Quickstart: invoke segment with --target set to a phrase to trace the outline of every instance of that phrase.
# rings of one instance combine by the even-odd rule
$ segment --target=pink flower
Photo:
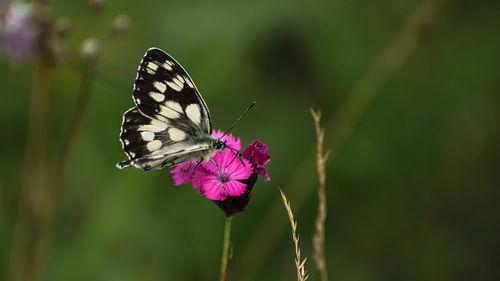
[[[224,150],[214,155],[213,159],[217,164],[219,168],[218,168],[210,161],[202,163],[202,169],[197,170],[199,178],[199,184],[197,179],[193,179],[193,186],[196,188],[200,188],[201,193],[205,195],[208,199],[215,200],[224,200],[229,196],[240,196],[245,190],[247,185],[241,182],[242,181],[249,178],[253,171],[251,164],[246,160],[235,159],[235,155],[234,152],[228,149],[224,149]]]
[[[235,138],[230,134],[225,137],[223,131],[213,131],[212,135],[217,138],[222,138],[226,143],[227,148],[217,153],[211,158],[216,164],[211,161],[202,162],[196,169],[196,174],[193,168],[199,160],[194,160],[178,164],[176,168],[171,171],[173,179],[175,185],[180,185],[191,181],[194,187],[199,193],[203,194],[209,199],[213,201],[228,217],[244,210],[248,204],[250,199],[252,189],[257,179],[259,174],[266,176],[265,182],[270,180],[267,169],[264,166],[270,161],[268,147],[257,139],[248,146],[241,155],[235,155],[236,151],[241,149],[241,142],[240,138]]]
[[[191,160],[193,161],[189,161],[178,164],[176,168],[175,168],[170,172],[174,175],[172,177],[175,185],[181,185],[186,183],[190,181],[194,175],[194,171],[193,168],[196,164],[198,160]]]
[[[173,180],[175,185],[180,185],[191,181],[195,189],[198,189],[198,192],[204,194],[209,200],[223,200],[230,196],[239,196],[245,191],[246,185],[240,181],[248,179],[254,170],[251,163],[244,159],[239,159],[233,150],[238,150],[242,147],[240,138],[234,138],[231,134],[224,136],[224,132],[220,131],[213,131],[212,135],[217,138],[222,138],[226,143],[227,148],[215,154],[212,158],[217,164],[217,166],[211,161],[207,161],[200,164],[196,169],[196,174],[193,169],[198,160],[194,160],[181,163],[170,172],[173,174]]]
[[[242,155],[245,159],[249,160],[252,165],[257,173],[265,176],[266,177],[265,181],[270,181],[267,169],[263,166],[270,161],[269,151],[267,146],[263,143],[258,140],[253,141],[250,145],[243,150]]]
[[[217,138],[222,138],[226,142],[226,146],[232,148],[236,150],[240,150],[241,148],[241,141],[239,137],[236,139],[231,135],[233,134],[225,135],[225,137],[223,132],[219,130],[217,131],[213,130],[212,135],[213,136]]]

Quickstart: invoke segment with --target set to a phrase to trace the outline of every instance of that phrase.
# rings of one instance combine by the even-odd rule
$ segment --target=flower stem
[[[223,246],[222,257],[221,262],[220,277],[219,281],[226,281],[226,277],[228,266],[228,261],[230,256],[229,252],[230,246],[230,240],[231,224],[232,216],[226,216],[225,219],[225,224],[224,235]]]

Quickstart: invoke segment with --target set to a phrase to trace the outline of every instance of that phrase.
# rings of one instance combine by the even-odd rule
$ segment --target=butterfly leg
[[[226,193],[228,195],[229,195],[228,191],[225,189],[222,181],[222,175],[221,175],[219,167],[215,160],[212,158],[210,158],[211,161],[215,166],[217,170],[217,175],[221,183],[221,185],[223,189]]]
[[[243,165],[244,166],[245,166],[244,162],[242,160],[239,156],[241,155],[238,150],[235,149],[227,146],[227,148],[231,150],[235,155],[235,157],[230,161],[226,167],[230,165],[237,157]]]
[[[185,172],[189,170],[191,168],[192,162],[189,162],[189,166],[185,168],[181,168],[182,171]],[[200,162],[198,162],[195,168],[199,165]]]
[[[201,193],[201,184],[198,174],[196,170],[197,167],[202,163],[203,159],[200,159],[197,163],[193,168],[193,172],[195,173],[197,180],[199,189],[198,192]],[[188,168],[188,170],[191,165],[191,162],[190,165]]]

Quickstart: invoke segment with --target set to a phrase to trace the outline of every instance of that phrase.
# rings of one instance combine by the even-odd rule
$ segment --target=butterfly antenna
[[[243,113],[236,121],[224,134],[221,138],[225,136],[230,133],[230,132],[238,123],[249,110],[256,104],[255,100]]]
[[[237,158],[239,159],[243,166],[245,166],[245,164],[240,157],[237,157],[240,155],[239,151],[234,148],[232,148],[228,146],[226,148],[230,149],[235,155],[234,158],[225,166],[227,167]]]

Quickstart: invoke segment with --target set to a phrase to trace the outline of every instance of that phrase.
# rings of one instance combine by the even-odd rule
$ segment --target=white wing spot
[[[164,116],[160,114],[156,114],[155,116],[154,114],[154,118],[157,120],[159,120],[167,124],[169,124],[169,119],[168,119]],[[157,112],[159,111],[158,109]]]
[[[166,81],[167,85],[176,91],[180,92],[182,90],[182,86],[181,88],[177,83],[169,81]]]
[[[184,80],[181,75],[178,74],[173,80],[173,82],[177,84],[181,89],[184,87]]]
[[[129,151],[128,153],[132,159],[133,158],[134,158],[136,154],[133,152]]]
[[[157,69],[158,67],[159,66],[152,62],[149,62],[147,66],[149,69],[153,70],[154,73]]]
[[[142,131],[141,134],[142,139],[145,141],[150,142],[148,141],[153,141],[154,139],[154,133],[150,131]]]
[[[182,111],[182,108],[180,104],[174,101],[168,101],[164,104],[168,107],[169,107],[174,110],[178,112],[179,113],[183,112]]]
[[[126,139],[125,138],[124,143],[127,147],[130,143],[130,141]]]
[[[136,101],[135,102],[139,105],[141,104],[141,100],[138,98],[134,100]]]
[[[157,92],[150,92],[149,94],[151,97],[152,98],[157,102],[163,102],[165,98],[165,95]]]
[[[162,147],[162,142],[159,140],[155,140],[148,142],[146,146],[148,150],[152,152],[153,151],[157,150]]]
[[[185,111],[188,118],[192,120],[195,124],[200,125],[201,119],[201,115],[200,108],[198,104],[191,104],[186,107]]]
[[[164,116],[171,119],[176,119],[180,117],[180,113],[182,112],[182,108],[179,103],[172,101],[168,101],[165,103],[165,107],[164,105],[160,105],[160,111],[159,113]]]
[[[166,86],[164,83],[157,81],[156,80],[153,84],[155,88],[159,90],[162,94],[163,93],[165,92],[167,87]]]
[[[173,63],[167,60],[168,61],[165,61],[162,65],[162,67],[169,71],[172,71],[173,70],[172,65],[173,67]]]
[[[151,70],[150,68],[146,68],[147,73],[152,75],[155,74],[155,71]]]
[[[185,76],[183,77],[186,83],[190,88],[194,88],[194,85],[193,84],[188,77]]]
[[[152,119],[150,122],[151,125],[154,126],[162,128],[162,130],[164,130],[169,126],[163,122],[156,120]]]
[[[143,131],[158,132],[166,130],[168,126],[166,123],[156,120],[151,120],[151,123],[148,125],[140,125],[137,130],[139,131]]]
[[[184,80],[182,76],[178,74],[176,77],[177,81],[178,79],[179,85],[184,83]]]
[[[175,128],[170,128],[168,131],[170,138],[172,141],[176,141],[176,142],[184,140],[186,135],[182,130]]]

